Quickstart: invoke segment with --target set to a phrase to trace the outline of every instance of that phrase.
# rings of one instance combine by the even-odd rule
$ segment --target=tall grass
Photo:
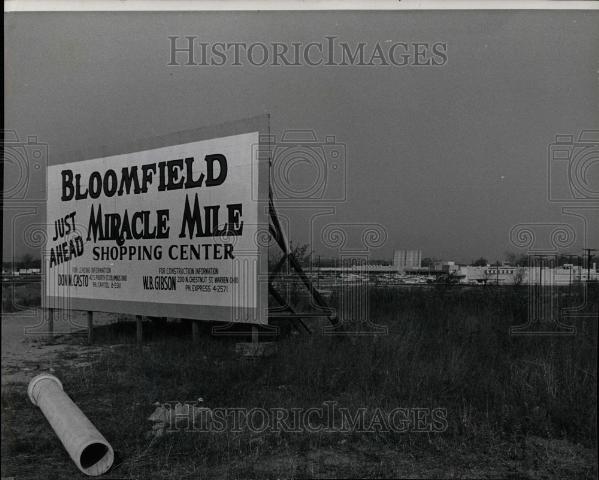
[[[582,444],[589,448],[596,446],[597,339],[596,304],[588,307],[594,317],[577,321],[578,334],[570,337],[510,337],[509,327],[526,321],[527,301],[526,289],[511,288],[376,290],[369,292],[370,321],[390,327],[388,335],[348,337],[316,334],[281,338],[275,356],[248,361],[234,355],[234,339],[205,336],[198,344],[192,344],[188,338],[154,335],[155,342],[142,348],[121,348],[105,353],[93,368],[78,370],[63,368],[57,372],[73,398],[115,445],[125,460],[120,471],[134,478],[151,478],[151,473],[162,472],[164,477],[210,465],[234,465],[238,459],[258,458],[261,454],[279,452],[289,456],[299,452],[344,445],[367,445],[372,455],[385,448],[411,455],[420,453],[441,455],[462,449],[472,452],[498,452],[526,445],[526,438],[533,436]],[[260,435],[182,433],[149,444],[145,434],[149,427],[147,420],[155,401],[190,401],[202,396],[207,407],[314,407],[331,400],[346,408],[391,409],[396,407],[447,408],[447,431],[432,436],[419,433],[294,434],[277,432]],[[23,419],[33,416],[23,391],[3,392],[3,411],[11,413],[3,429],[3,452],[16,460],[14,472],[29,468],[23,459],[40,443],[33,435],[40,435],[41,427],[22,439]],[[256,476],[244,470],[240,476]],[[392,469],[381,474],[392,475]]]

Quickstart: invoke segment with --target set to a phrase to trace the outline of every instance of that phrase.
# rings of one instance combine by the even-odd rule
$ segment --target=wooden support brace
[[[54,336],[54,309],[49,307],[48,312],[48,332],[51,338]]]
[[[192,341],[193,343],[197,343],[199,340],[199,326],[198,321],[194,320],[192,320]]]
[[[280,223],[276,210],[272,196],[272,190],[269,193],[269,214],[271,222],[269,226],[270,233],[283,253],[283,255],[275,266],[269,279],[269,292],[280,305],[280,310],[286,311],[290,313],[287,317],[296,324],[294,327],[299,330],[296,325],[300,325],[309,333],[311,333],[310,329],[302,320],[302,315],[295,312],[293,308],[285,301],[276,289],[274,284],[275,280],[281,272],[283,265],[287,262],[299,277],[320,311],[324,312],[329,321],[334,325],[338,325],[338,320],[334,309],[330,307],[319,291],[305,273],[299,262],[295,257]],[[309,316],[323,316],[320,314],[316,315],[306,315]]]
[[[93,312],[88,310],[87,315],[87,340],[90,345],[93,343]]]
[[[136,339],[138,344],[141,344],[143,340],[143,333],[142,316],[140,315],[136,315]]]

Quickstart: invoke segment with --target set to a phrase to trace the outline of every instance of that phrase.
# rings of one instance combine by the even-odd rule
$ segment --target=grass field
[[[147,335],[152,340],[140,349],[134,345],[107,350],[93,367],[78,369],[64,367],[56,372],[70,395],[112,444],[119,458],[106,478],[316,478],[339,477],[496,478],[596,478],[597,330],[597,304],[588,307],[594,317],[576,321],[577,335],[568,337],[510,337],[508,326],[522,324],[526,320],[527,300],[526,288],[441,288],[370,291],[370,319],[389,328],[389,335],[349,337],[313,335],[293,336],[278,340],[278,350],[273,356],[249,360],[234,354],[235,338],[205,336],[196,344],[191,344],[186,325],[172,325],[170,334],[156,326]],[[202,396],[205,407],[311,408],[331,400],[350,409],[446,408],[446,428],[440,432],[297,432],[190,432],[180,431],[155,439],[147,438],[151,425],[147,419],[157,401],[192,401]],[[40,412],[27,401],[25,387],[8,387],[2,391],[2,476],[21,478],[76,478],[76,470]],[[126,324],[97,331],[98,343],[133,342],[132,325]]]

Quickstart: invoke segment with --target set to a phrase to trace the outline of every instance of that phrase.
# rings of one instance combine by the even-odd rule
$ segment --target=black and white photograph
[[[597,372],[599,301],[599,1],[357,1],[139,1],[11,0],[4,2],[4,80],[2,142],[1,480],[122,479],[330,479],[334,478],[469,479],[597,479]]]

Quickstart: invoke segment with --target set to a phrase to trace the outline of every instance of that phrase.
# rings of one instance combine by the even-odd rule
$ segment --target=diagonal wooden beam
[[[318,307],[327,314],[329,321],[334,325],[338,325],[338,320],[335,313],[335,310],[330,307],[305,273],[291,250],[288,242],[279,220],[274,203],[272,195],[272,189],[269,192],[269,215],[272,223],[269,226],[269,231],[283,252],[283,256],[276,265],[274,275],[269,281],[269,292],[274,292],[279,297],[281,305],[286,304],[271,282],[277,277],[281,268],[285,261],[289,262],[293,269],[297,273]],[[299,320],[306,329],[310,331],[300,318]]]

